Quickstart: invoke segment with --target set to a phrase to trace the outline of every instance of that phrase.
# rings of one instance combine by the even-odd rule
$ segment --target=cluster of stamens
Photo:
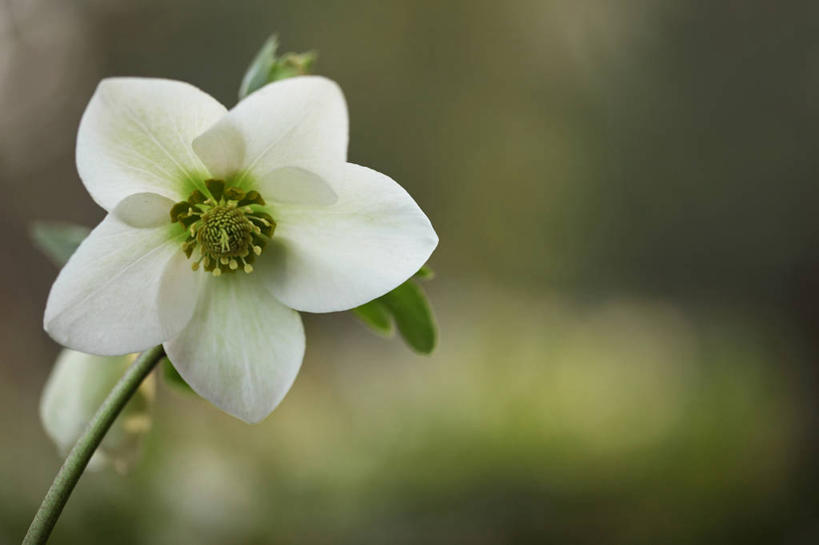
[[[187,200],[176,203],[170,211],[171,222],[180,222],[188,231],[188,236],[182,247],[188,259],[193,257],[192,269],[197,271],[200,267],[216,276],[241,269],[247,273],[252,272],[254,259],[261,254],[272,234],[276,225],[272,217],[258,208],[266,203],[255,189],[247,192],[235,187],[226,187],[225,182],[220,180],[207,180],[205,184],[210,197],[196,189]]]

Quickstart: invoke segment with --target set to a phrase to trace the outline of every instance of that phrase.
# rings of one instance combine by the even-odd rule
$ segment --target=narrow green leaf
[[[239,100],[243,99],[250,94],[264,86],[275,81],[309,73],[317,57],[316,52],[294,53],[287,53],[277,57],[278,41],[277,35],[272,35],[261,48],[249,66],[242,80],[239,91]]]
[[[161,362],[162,368],[162,372],[165,382],[174,388],[187,393],[196,394],[193,390],[181,376],[166,356]]]
[[[390,337],[394,331],[392,318],[386,306],[378,298],[352,310],[362,322],[376,332],[384,336]]]
[[[239,91],[239,99],[241,100],[254,91],[268,83],[267,78],[272,68],[276,61],[276,53],[278,46],[278,39],[276,35],[272,35],[263,45],[249,66],[242,80]]]
[[[34,222],[30,228],[30,235],[34,244],[59,267],[63,266],[68,260],[83,240],[87,237],[91,230],[87,227],[75,224],[56,222]]]
[[[422,289],[413,281],[409,280],[377,300],[381,302],[389,309],[395,320],[398,330],[409,346],[418,352],[427,354],[433,351],[436,341],[436,328],[430,306]]]

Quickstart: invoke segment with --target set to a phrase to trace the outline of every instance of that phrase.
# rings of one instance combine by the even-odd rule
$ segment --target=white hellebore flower
[[[40,415],[46,433],[53,440],[62,456],[68,454],[105,398],[133,360],[135,355],[113,357],[92,355],[65,349],[60,354],[45,386],[40,404]],[[153,376],[149,376],[140,386],[118,417],[91,459],[89,468],[100,469],[111,463],[119,472],[125,472],[138,456],[142,439],[151,427],[150,409],[154,398],[155,381]]]
[[[325,78],[309,76],[288,79],[265,86],[228,111],[209,95],[186,83],[161,79],[117,78],[101,81],[80,122],[76,153],[79,174],[91,197],[109,213],[65,264],[50,292],[44,318],[45,329],[59,343],[80,351],[108,356],[137,352],[162,343],[173,365],[196,392],[227,412],[251,423],[261,420],[277,406],[295,380],[305,349],[304,331],[298,311],[329,312],[353,308],[391,291],[415,273],[426,261],[439,241],[428,219],[405,190],[387,176],[347,161],[348,119],[345,101],[337,84]]]

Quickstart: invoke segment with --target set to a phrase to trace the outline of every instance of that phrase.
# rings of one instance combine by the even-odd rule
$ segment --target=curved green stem
[[[134,361],[103,402],[66,458],[41,504],[23,541],[23,545],[42,544],[46,542],[69,497],[95,451],[116,418],[143,381],[164,355],[163,346],[157,346],[144,352]]]

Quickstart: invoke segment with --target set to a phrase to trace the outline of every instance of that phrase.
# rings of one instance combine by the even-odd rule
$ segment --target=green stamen
[[[204,183],[211,197],[207,197],[198,190],[194,191],[187,200],[175,204],[170,211],[171,223],[178,222],[188,229],[189,235],[181,247],[188,258],[194,258],[192,269],[197,270],[201,267],[215,276],[240,270],[249,273],[253,271],[252,263],[262,252],[275,228],[275,222],[269,214],[259,211],[255,213],[251,205],[265,205],[264,201],[257,191],[245,192],[238,188],[228,187],[223,180],[208,180]]]

